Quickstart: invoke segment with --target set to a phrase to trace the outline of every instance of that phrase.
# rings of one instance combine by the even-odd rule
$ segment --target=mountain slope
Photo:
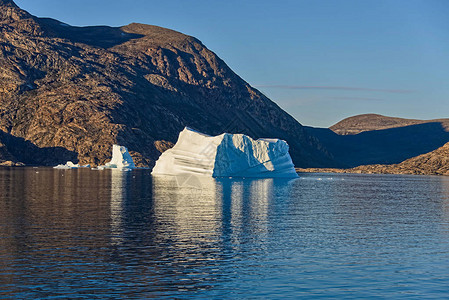
[[[390,166],[385,166],[381,167],[383,172],[386,173],[415,174],[442,175],[449,175],[449,142],[443,146],[429,153],[424,154],[407,160],[399,164]]]
[[[161,27],[139,24],[132,24],[119,28],[102,26],[86,27],[74,27],[52,19],[37,18],[20,9],[10,0],[0,0],[0,129],[4,136],[22,139],[47,153],[51,153],[50,157],[30,159],[32,150],[20,150],[19,143],[5,144],[11,154],[17,158],[16,151],[29,160],[29,164],[56,164],[72,158],[83,164],[101,165],[109,158],[112,144],[117,143],[127,146],[138,166],[152,166],[159,155],[176,141],[179,132],[187,125],[209,134],[216,135],[224,132],[245,133],[255,138],[264,137],[277,137],[285,140],[289,143],[293,160],[297,166],[322,166],[335,164],[316,138],[308,134],[300,124],[270,100],[239,77],[216,55],[195,38]]]

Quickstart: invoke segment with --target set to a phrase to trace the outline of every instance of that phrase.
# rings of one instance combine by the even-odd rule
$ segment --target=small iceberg
[[[90,165],[86,165],[82,166],[78,164],[74,164],[73,162],[69,161],[66,164],[62,165],[63,164],[54,167],[54,169],[66,169],[64,170],[73,169],[86,168],[90,168]]]
[[[117,145],[113,145],[112,157],[111,161],[107,163],[103,166],[100,166],[96,168],[93,168],[93,170],[97,170],[112,169],[124,171],[129,171],[136,168],[136,167],[131,156],[128,151],[128,149],[124,146]]]
[[[118,145],[113,145],[112,156],[111,161],[102,166],[99,166],[95,168],[92,168],[92,170],[97,170],[112,169],[124,171],[128,171],[136,168],[132,158],[128,151],[126,147]],[[78,164],[75,164],[69,160],[66,164],[62,165],[55,166],[54,169],[66,169],[64,170],[83,168],[90,168],[90,165],[86,165],[82,166]]]
[[[226,133],[216,136],[210,136],[191,129],[186,127],[180,134],[177,142],[173,148],[164,152],[157,161],[152,173],[154,175],[175,175],[188,174],[201,175],[213,177],[264,178],[298,178],[291,158],[289,154],[289,146],[285,141],[278,139],[262,139],[254,140],[248,136],[241,134],[232,134]]]

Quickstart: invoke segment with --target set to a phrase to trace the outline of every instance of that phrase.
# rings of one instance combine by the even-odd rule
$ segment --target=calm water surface
[[[35,169],[0,169],[0,298],[28,299],[39,298],[87,298],[244,298],[350,297],[359,298],[449,298],[449,177],[305,174],[295,180],[200,180],[196,178],[152,178],[148,171],[118,172],[107,171]]]

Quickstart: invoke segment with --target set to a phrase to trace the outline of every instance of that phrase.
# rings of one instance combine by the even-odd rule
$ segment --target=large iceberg
[[[169,175],[192,174],[216,177],[242,177],[265,178],[283,177],[292,178],[298,177],[289,153],[289,146],[285,141],[277,139],[261,139],[255,140],[243,134],[232,134],[226,133],[216,136],[210,136],[196,131],[186,127],[180,134],[177,142],[173,148],[166,151],[159,158],[152,172],[153,175]]]

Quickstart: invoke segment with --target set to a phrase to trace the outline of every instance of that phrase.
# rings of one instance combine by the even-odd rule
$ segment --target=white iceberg
[[[136,168],[136,167],[131,156],[128,151],[128,149],[124,146],[117,145],[113,145],[112,157],[111,161],[107,163],[103,166],[99,166],[98,168],[95,168],[95,170],[114,169],[125,171],[131,170]]]
[[[111,161],[107,163],[103,166],[99,166],[96,168],[91,168],[94,170],[115,169],[125,171],[131,170],[136,168],[132,158],[128,151],[126,147],[118,145],[113,145],[112,157]],[[62,165],[55,166],[54,169],[67,169],[90,168],[90,165],[86,165],[82,166],[78,164],[75,164],[69,160],[66,164]]]
[[[270,178],[280,177],[293,178],[298,177],[289,153],[289,146],[285,141],[277,139],[261,139],[255,140],[243,134],[232,134],[226,133],[216,136],[209,136],[193,130],[189,128],[185,128],[180,134],[177,142],[173,148],[164,152],[157,161],[152,173],[154,175],[169,175],[192,174],[216,177],[237,177]]]
[[[86,165],[82,166],[78,164],[74,164],[73,162],[69,161],[66,164],[62,165],[58,165],[52,168],[57,169],[71,169],[86,168],[90,168],[90,165]]]

